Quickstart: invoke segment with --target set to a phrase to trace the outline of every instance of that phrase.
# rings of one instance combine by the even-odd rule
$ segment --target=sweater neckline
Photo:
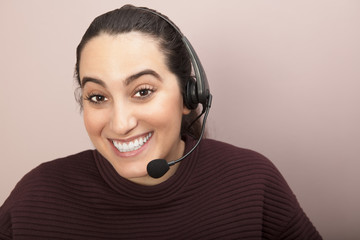
[[[97,167],[102,178],[110,188],[118,194],[133,200],[144,201],[149,205],[149,200],[155,201],[169,200],[169,198],[182,189],[182,188],[187,182],[191,176],[192,172],[195,167],[198,153],[198,151],[195,151],[182,161],[174,175],[165,181],[159,184],[151,186],[146,186],[134,183],[120,176],[107,159],[102,156],[97,150],[94,150],[94,156]],[[195,139],[189,136],[184,136],[183,139],[185,143],[185,148],[184,153],[187,153],[195,144]]]

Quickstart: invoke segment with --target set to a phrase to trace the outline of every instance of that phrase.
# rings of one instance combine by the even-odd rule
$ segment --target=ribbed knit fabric
[[[25,176],[17,185],[0,210],[0,239],[24,239],[28,240],[55,239],[216,239],[322,239],[300,207],[296,199],[281,175],[269,160],[257,153],[212,140],[205,139],[190,156],[182,161],[175,175],[166,181],[156,186],[141,186],[120,177],[107,160],[102,157],[96,150],[90,150],[40,165]],[[194,145],[194,140],[186,138],[186,152]]]

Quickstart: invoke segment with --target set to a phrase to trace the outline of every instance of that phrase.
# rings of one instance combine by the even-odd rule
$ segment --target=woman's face
[[[112,165],[120,175],[130,180],[141,184],[150,185],[163,181],[172,175],[176,169],[172,168],[164,177],[156,181],[147,175],[146,166],[151,160],[158,159],[175,160],[183,155],[184,143],[180,137],[182,115],[191,112],[183,106],[183,100],[175,74],[171,73],[165,63],[165,56],[159,49],[157,41],[151,37],[138,32],[131,32],[126,34],[113,35],[103,34],[92,39],[87,43],[81,53],[80,68],[80,77],[82,86],[84,119],[85,126],[92,142],[97,149]]]

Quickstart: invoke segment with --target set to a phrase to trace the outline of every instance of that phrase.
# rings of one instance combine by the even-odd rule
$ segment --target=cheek
[[[182,102],[182,97],[175,94],[171,95],[164,96],[158,99],[157,103],[152,104],[152,110],[148,111],[148,120],[153,119],[155,124],[159,127],[166,128],[173,128],[175,129],[180,128],[183,111]],[[156,119],[156,124],[155,122]]]
[[[102,111],[97,111],[89,109],[88,109],[84,107],[84,113],[83,111],[84,121],[85,127],[87,131],[89,136],[93,136],[93,137],[97,135],[101,135],[101,131],[104,127],[106,124],[106,117],[105,113],[99,113]]]

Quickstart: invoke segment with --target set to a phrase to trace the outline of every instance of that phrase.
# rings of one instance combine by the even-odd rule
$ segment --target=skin
[[[96,148],[112,165],[119,175],[133,182],[144,185],[153,185],[161,183],[171,177],[176,171],[178,164],[172,166],[164,176],[158,179],[153,179],[147,175],[146,166],[151,160],[161,158],[170,161],[181,157],[184,152],[185,144],[180,137],[181,120],[183,115],[191,113],[184,105],[177,78],[167,67],[164,54],[160,49],[157,40],[138,31],[115,35],[102,34],[90,40],[85,46],[81,54],[80,67],[80,76],[82,87],[84,118],[85,127],[92,142]],[[147,136],[151,134],[150,139],[139,149],[128,152],[120,152],[113,144],[113,139],[118,143],[128,142]]]

